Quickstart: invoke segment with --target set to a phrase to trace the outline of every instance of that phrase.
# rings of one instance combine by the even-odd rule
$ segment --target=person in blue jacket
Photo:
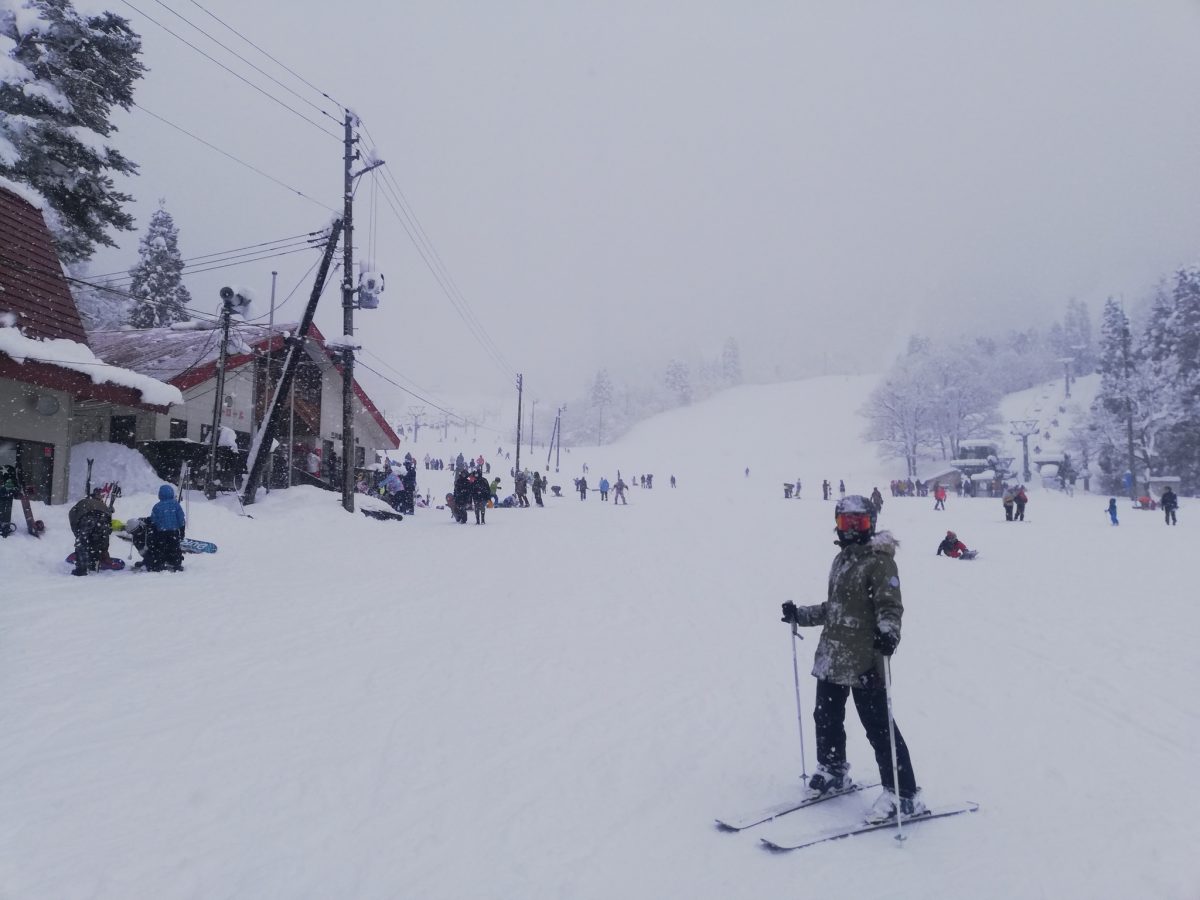
[[[1111,497],[1109,501],[1106,511],[1110,517],[1111,525],[1115,526],[1119,525],[1117,501],[1115,497]]]
[[[149,551],[145,567],[151,571],[161,571],[165,568],[171,571],[182,571],[183,565],[181,543],[185,536],[186,519],[183,509],[176,499],[172,485],[163,484],[158,491],[159,501],[152,509],[150,517],[151,527],[147,542]]]

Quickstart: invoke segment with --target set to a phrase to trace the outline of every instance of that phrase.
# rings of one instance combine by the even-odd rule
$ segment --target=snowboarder
[[[614,486],[614,506],[618,504],[627,505],[626,491],[627,485],[619,475],[618,479]]]
[[[846,490],[844,480],[839,480],[839,498],[845,498],[846,494]]]
[[[586,496],[588,488],[588,485],[585,477],[580,477],[576,482],[576,487],[580,495],[580,500],[586,500]]]
[[[946,488],[938,482],[934,487],[935,505],[934,510],[945,510],[945,502],[947,494]]]
[[[1164,512],[1165,524],[1174,526],[1176,523],[1176,513],[1178,506],[1178,501],[1177,496],[1171,487],[1167,486],[1160,498],[1160,504]]]
[[[877,514],[882,511],[883,502],[883,498],[881,493],[877,487],[874,487],[870,498],[871,502],[875,509]]]
[[[610,485],[606,477],[602,476],[598,484],[598,488],[600,492],[601,500],[606,502],[608,499],[608,493]]]
[[[867,822],[880,823],[896,817],[898,807],[906,818],[924,813],[926,808],[919,795],[907,745],[891,717],[885,669],[900,640],[903,609],[895,555],[898,543],[889,531],[876,533],[877,513],[868,499],[854,494],[839,499],[834,511],[839,550],[831,569],[826,603],[798,608],[791,600],[782,604],[783,622],[801,626],[823,626],[811,673],[817,678],[815,717],[818,766],[807,787],[813,797],[850,787],[844,725],[845,703],[851,694],[876,758],[883,790],[867,815]],[[899,785],[895,784],[890,735],[894,734]]]
[[[1014,496],[1015,509],[1014,516],[1014,521],[1024,521],[1024,512],[1028,499],[1024,484],[1018,486]]]
[[[1111,525],[1115,526],[1119,525],[1118,517],[1117,502],[1116,497],[1111,497],[1105,510],[1110,517]]]
[[[535,470],[532,481],[532,488],[535,502],[538,507],[543,507],[542,493],[545,489],[545,482],[540,473]]]
[[[173,572],[183,571],[183,564],[181,543],[185,536],[186,519],[183,509],[175,498],[174,489],[170,484],[161,485],[158,492],[159,501],[151,510],[150,521],[152,527],[148,536],[149,555],[145,564],[148,571],[161,571],[164,567]]]
[[[110,560],[109,543],[112,527],[112,513],[102,498],[103,490],[97,487],[73,506],[68,515],[69,525],[75,537],[74,568],[71,575],[86,576],[89,570],[95,571]]]
[[[965,544],[958,539],[955,532],[948,530],[944,539],[939,545],[936,555],[940,556],[944,554],[949,558],[974,559],[978,552],[969,550]]]

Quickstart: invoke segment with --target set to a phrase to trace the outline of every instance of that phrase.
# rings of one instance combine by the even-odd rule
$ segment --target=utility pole
[[[271,365],[273,349],[273,331],[276,297],[276,289],[278,272],[273,270],[270,301],[268,331],[267,352],[265,362],[265,389],[263,399],[263,418],[265,422],[272,392],[271,377]],[[274,455],[268,447],[264,485],[267,493],[270,492],[273,473]]]
[[[342,298],[343,314],[343,334],[346,340],[341,350],[343,385],[342,444],[342,505],[349,513],[354,511],[354,475],[356,458],[354,432],[353,388],[354,382],[353,316],[355,305],[353,275],[353,186],[356,179],[377,166],[382,165],[382,161],[375,161],[357,173],[352,172],[353,163],[360,156],[355,146],[358,139],[352,130],[358,119],[346,108],[344,116],[344,158],[343,263]]]
[[[557,411],[548,446],[546,467],[549,468],[551,454],[554,450],[559,431],[561,412],[561,408]],[[556,461],[556,472],[558,471]]]
[[[515,466],[514,471],[520,471],[520,457],[521,441],[522,419],[523,374],[517,374],[517,381],[518,397],[516,455]]]
[[[221,327],[222,334],[217,372],[216,396],[214,406],[212,423],[209,437],[210,441],[209,456],[204,493],[209,500],[215,499],[217,491],[215,477],[217,451],[222,409],[224,402],[225,371],[228,352],[228,343],[234,292],[230,287],[221,288],[220,295],[222,300]]]
[[[1031,478],[1028,445],[1028,438],[1038,431],[1038,420],[1015,420],[1011,422],[1013,435],[1021,438],[1023,447],[1023,468],[1022,472],[1023,480],[1027,483]]]

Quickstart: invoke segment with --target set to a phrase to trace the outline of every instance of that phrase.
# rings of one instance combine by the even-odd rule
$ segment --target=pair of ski
[[[760,838],[763,845],[774,851],[790,851],[887,828],[897,828],[895,818],[881,823],[859,822],[849,825],[820,830],[802,829],[783,830],[776,834]],[[739,816],[716,819],[719,829],[736,832],[772,821],[784,815],[840,797],[878,786],[855,784],[844,790],[827,793],[814,798],[802,798],[769,806]],[[909,825],[968,812],[975,812],[979,807],[977,803],[968,801],[961,804],[933,807],[920,816],[903,818],[902,825],[906,829]]]

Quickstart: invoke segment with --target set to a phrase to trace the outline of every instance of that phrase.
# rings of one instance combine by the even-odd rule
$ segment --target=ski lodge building
[[[111,440],[138,447],[156,464],[155,452],[169,450],[168,441],[193,443],[192,451],[207,447],[213,421],[221,331],[216,322],[186,322],[167,328],[95,332],[90,336],[95,351],[103,360],[165,382],[180,390],[183,400],[167,409],[140,413],[112,428],[106,436],[96,435],[84,439]],[[288,398],[283,399],[284,414],[276,439],[279,444],[272,462],[272,487],[303,482],[331,488],[332,465],[341,448],[343,377],[315,324],[310,328]],[[286,336],[299,330],[298,323],[277,325],[271,330],[254,322],[232,324],[219,423],[235,432],[239,451],[247,452],[280,377],[287,352]],[[401,440],[357,381],[353,382],[356,469],[376,463],[376,456],[398,448]]]
[[[52,237],[38,207],[13,190],[0,185],[0,466],[12,465],[33,499],[48,503],[67,503],[71,446],[89,439],[108,439],[125,421],[167,414],[170,407],[184,400],[179,390],[152,377],[108,364],[94,354],[54,247]]]

